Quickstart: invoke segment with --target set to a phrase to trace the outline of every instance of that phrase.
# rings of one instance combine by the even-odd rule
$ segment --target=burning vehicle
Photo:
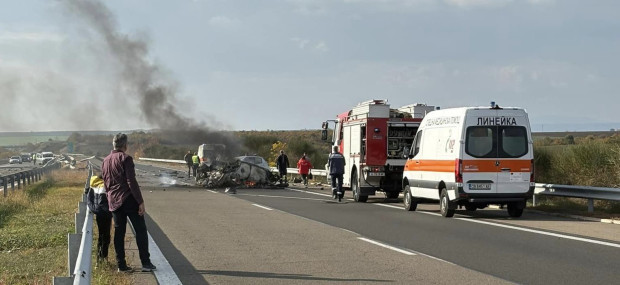
[[[213,144],[203,144],[199,146],[198,155],[200,159],[200,164],[197,172],[196,183],[205,187],[211,188],[232,187],[262,187],[285,186],[277,184],[280,180],[279,174],[272,173],[263,157],[255,156],[240,156],[228,161],[220,155],[225,148],[225,145]]]

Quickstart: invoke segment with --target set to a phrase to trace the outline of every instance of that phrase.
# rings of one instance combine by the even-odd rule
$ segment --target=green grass
[[[53,276],[68,276],[67,267],[67,233],[74,233],[74,214],[81,196],[86,173],[71,171],[57,171],[52,176],[43,181],[36,183],[16,192],[12,192],[6,197],[0,197],[0,243],[0,284],[51,284]],[[129,277],[120,276],[114,272],[115,268],[108,268],[101,266],[93,272],[93,284],[129,284]]]

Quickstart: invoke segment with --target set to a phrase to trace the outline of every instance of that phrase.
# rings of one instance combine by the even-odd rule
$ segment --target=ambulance
[[[456,209],[464,207],[468,211],[485,208],[491,204],[497,204],[501,207],[506,206],[510,217],[520,217],[526,205],[526,201],[532,197],[535,185],[534,176],[533,143],[528,115],[523,108],[501,108],[492,101],[490,107],[467,107],[438,110],[428,113],[421,122],[404,168],[403,177],[404,207],[406,211],[414,211],[421,200],[439,200],[440,212],[444,217],[452,217]]]

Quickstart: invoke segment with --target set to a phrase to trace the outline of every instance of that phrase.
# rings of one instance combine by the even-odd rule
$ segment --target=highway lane
[[[538,284],[549,283],[566,283],[570,284],[583,283],[607,284],[616,283],[618,279],[617,265],[620,264],[620,248],[558,237],[454,219],[448,219],[438,216],[436,211],[424,212],[407,212],[401,209],[382,207],[369,203],[357,203],[350,201],[336,203],[330,198],[303,192],[288,190],[278,190],[240,189],[235,197],[306,218],[349,230],[364,236],[398,247],[422,253],[480,272],[518,283]],[[505,211],[495,211],[499,222],[506,217]],[[602,240],[620,246],[617,242]]]

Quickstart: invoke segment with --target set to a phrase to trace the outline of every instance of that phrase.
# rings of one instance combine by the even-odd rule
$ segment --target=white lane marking
[[[303,198],[305,197],[293,197],[281,196],[269,195],[251,194],[235,194],[238,196],[246,196],[259,197],[278,198],[289,199],[306,200],[321,201],[325,201],[325,199]]]
[[[560,234],[538,230],[530,229],[490,222],[486,221],[476,220],[469,218],[461,218],[455,217],[454,219],[470,222],[483,224],[493,226],[507,228],[527,232],[544,235],[585,242],[613,247],[620,248],[620,244],[613,243],[578,237]],[[437,216],[441,216],[441,214],[432,212],[420,211],[416,211],[423,214]],[[402,209],[402,208],[393,205],[379,204],[374,204],[374,205],[393,208]]]
[[[165,284],[182,285],[182,284],[178,277],[161,251],[148,231],[147,231],[151,263],[155,265],[157,269],[153,271],[158,282],[158,284]],[[131,229],[135,237],[135,230],[130,220],[128,219]]]
[[[459,220],[488,225],[516,230],[533,233],[537,234],[550,236],[572,240],[601,245],[613,247],[620,248],[620,244],[613,243],[584,238],[555,233],[525,228],[521,228],[514,226],[507,225],[494,223],[485,221],[475,220],[468,218],[454,218]]]
[[[416,211],[423,214],[424,214],[436,216],[443,216],[439,213],[432,212],[422,211]]]
[[[285,188],[285,189],[294,191],[299,192],[301,192],[311,194],[322,196],[330,197],[333,195],[319,193],[308,191],[296,189],[289,188]]]
[[[214,193],[219,193],[217,191],[211,190],[206,190],[209,192]]]
[[[383,204],[379,204],[375,203],[374,205],[385,207],[387,207],[397,209],[403,210],[403,207],[395,206],[396,205]]]
[[[266,210],[270,210],[270,211],[274,209],[267,207],[257,204],[251,204],[254,206],[265,209]]]
[[[149,242],[149,251],[151,260],[153,264],[156,264],[157,268],[154,272],[155,275],[159,284],[182,284],[178,277],[156,244],[149,232],[148,236]]]
[[[417,254],[406,250],[401,249],[382,243],[372,240],[363,237],[359,237],[357,238],[366,242],[380,246],[394,251],[408,255],[415,255]]]

